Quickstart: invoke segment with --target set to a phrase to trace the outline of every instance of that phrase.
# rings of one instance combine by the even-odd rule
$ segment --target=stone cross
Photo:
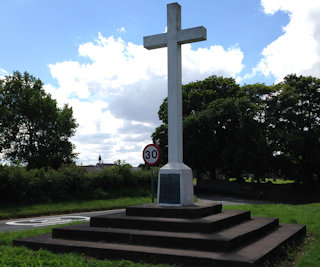
[[[181,44],[182,44],[206,40],[206,29],[203,27],[198,27],[189,29],[181,30],[181,8],[178,3],[167,4],[167,33],[160,34],[144,37],[144,47],[148,49],[152,49],[164,47],[168,47],[168,126],[169,130],[168,139],[168,144],[169,148],[168,155],[169,162],[183,162],[182,121],[182,88],[181,59]]]
[[[148,49],[152,49],[168,47],[168,164],[162,168],[159,173],[158,190],[158,204],[186,206],[193,203],[193,184],[190,185],[190,171],[192,177],[192,172],[190,168],[183,164],[183,143],[182,110],[182,83],[181,60],[181,46],[182,44],[206,40],[206,29],[203,27],[199,27],[181,30],[181,6],[177,3],[167,4],[167,31],[166,33],[149,36],[144,37],[144,47]],[[184,177],[187,169],[188,174],[187,183]],[[177,189],[172,190],[173,186]],[[164,192],[161,191],[170,191]]]

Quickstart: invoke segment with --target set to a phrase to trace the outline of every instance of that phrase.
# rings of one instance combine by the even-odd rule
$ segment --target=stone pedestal
[[[169,163],[160,169],[158,177],[158,190],[157,201],[158,205],[163,206],[188,206],[194,203],[193,195],[194,197],[193,186],[193,177],[192,170],[188,166],[183,163]]]
[[[153,204],[148,204],[130,207],[123,211],[116,211],[112,213],[91,217],[90,224],[86,223],[66,226],[52,229],[52,234],[46,234],[12,241],[15,246],[22,245],[32,249],[45,249],[61,253],[74,252],[97,258],[122,259],[155,263],[174,264],[180,266],[247,266],[264,266],[272,264],[278,255],[283,255],[283,248],[290,247],[304,237],[306,232],[306,225],[288,224],[279,224],[278,218],[252,218],[250,211],[228,210],[222,210],[222,204],[197,203],[193,205],[184,207],[163,207]]]

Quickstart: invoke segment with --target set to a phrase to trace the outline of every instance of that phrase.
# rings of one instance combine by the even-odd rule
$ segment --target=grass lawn
[[[23,266],[38,266],[63,267],[61,266],[70,267],[80,267],[87,266],[94,267],[117,266],[121,267],[132,266],[168,266],[166,265],[154,265],[139,263],[135,263],[125,260],[115,260],[111,261],[107,260],[98,260],[74,253],[57,254],[41,249],[37,251],[33,251],[24,247],[16,247],[12,246],[12,240],[29,236],[42,234],[46,233],[50,233],[55,226],[51,227],[13,232],[8,232],[0,233],[0,266],[16,266],[14,267]]]
[[[39,204],[27,205],[23,206],[19,205],[3,206],[0,205],[0,220],[12,218],[19,218],[36,216],[45,215],[49,215],[69,213],[77,212],[94,211],[123,208],[127,206],[137,205],[146,203],[151,202],[151,197],[126,197],[122,198],[118,198],[103,200],[83,200],[53,203]]]
[[[290,184],[296,182],[293,180],[288,180],[276,178],[267,178],[263,180],[258,181],[261,183],[269,183],[271,182],[273,184]],[[254,180],[250,177],[244,177],[244,181],[247,183],[255,182],[259,182],[256,180]],[[236,181],[236,178],[229,178],[229,182],[233,182]]]
[[[65,214],[70,213],[91,211],[95,211],[115,209],[147,203],[151,203],[151,196],[146,197],[130,197],[114,198],[99,200],[83,200],[63,202],[41,204],[25,205],[26,206],[18,205],[12,205],[8,206],[0,205],[0,220],[16,218],[22,218],[39,216],[46,215]],[[194,202],[198,201],[197,197],[194,195]],[[155,202],[157,198],[155,195]]]
[[[250,210],[253,217],[275,217],[279,218],[280,223],[299,224],[305,224],[307,228],[307,233],[308,237],[304,243],[304,249],[297,254],[293,252],[290,252],[289,257],[291,261],[295,262],[294,266],[308,267],[315,266],[313,267],[320,266],[320,203],[315,203],[311,204],[298,205],[280,204],[239,205],[235,206],[223,206],[224,209]],[[279,264],[279,266],[288,266]]]
[[[252,216],[267,217],[278,217],[281,223],[291,223],[306,224],[308,237],[298,251],[289,251],[289,261],[281,261],[277,266],[320,266],[320,203],[313,203],[315,204],[299,205],[278,204],[252,205],[223,206],[224,209],[232,209],[251,210]],[[45,250],[33,251],[23,247],[12,247],[12,240],[14,239],[51,232],[52,227],[45,227],[47,228],[36,229],[14,232],[8,232],[0,233],[0,266],[155,266],[150,264],[145,264],[135,263],[124,260],[114,261],[102,260],[97,260],[80,255],[71,253],[65,254],[54,254]],[[118,203],[123,203],[124,206],[150,202],[150,198],[137,198],[136,202],[133,201],[134,198],[127,198],[127,204],[119,200],[115,201],[113,206],[105,201],[103,205],[108,205],[108,208],[116,208],[120,207]],[[158,266],[169,266],[167,265],[155,265]]]

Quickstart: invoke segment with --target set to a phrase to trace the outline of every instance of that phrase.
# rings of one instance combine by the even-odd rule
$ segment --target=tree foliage
[[[14,163],[19,163],[26,164],[29,169],[33,168],[50,167],[57,168],[64,163],[71,163],[77,155],[73,152],[74,146],[68,139],[74,135],[77,124],[73,116],[72,108],[66,105],[62,108],[57,107],[56,101],[48,94],[44,91],[42,82],[26,72],[23,75],[16,71],[11,75],[0,81],[0,108],[1,112],[0,119],[0,151],[6,159]]]
[[[319,133],[320,113],[320,80],[312,77],[288,75],[281,84],[270,86],[258,84],[239,86],[233,79],[213,76],[201,81],[193,82],[183,86],[183,116],[184,138],[184,162],[193,169],[198,177],[205,176],[215,179],[218,174],[228,178],[233,177],[240,178],[249,175],[258,179],[271,175],[279,175],[283,177],[308,182],[319,179],[320,145]],[[152,136],[154,142],[167,155],[167,98],[159,108],[159,118],[164,123],[156,129]],[[167,157],[162,157],[162,163],[166,163]]]
[[[292,178],[296,180],[311,183],[320,178],[320,80],[313,77],[307,77],[292,75],[288,75],[281,84],[275,85],[273,89],[274,93],[267,101],[266,116],[268,127],[267,136],[274,152],[275,168],[284,176]]]

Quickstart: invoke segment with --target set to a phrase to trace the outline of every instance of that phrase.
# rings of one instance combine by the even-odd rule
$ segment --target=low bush
[[[57,170],[51,169],[34,169],[27,171],[25,167],[0,166],[0,201],[3,203],[37,203],[81,199],[89,199],[106,198],[110,196],[122,196],[145,195],[146,190],[150,185],[150,180],[151,172],[143,170],[133,170],[129,164],[119,162],[115,166],[98,171],[87,173],[81,168],[74,165],[64,165]]]
[[[9,202],[19,201],[20,199],[24,199],[29,189],[29,178],[25,169],[23,168],[16,167],[0,166],[0,198],[2,201]]]

